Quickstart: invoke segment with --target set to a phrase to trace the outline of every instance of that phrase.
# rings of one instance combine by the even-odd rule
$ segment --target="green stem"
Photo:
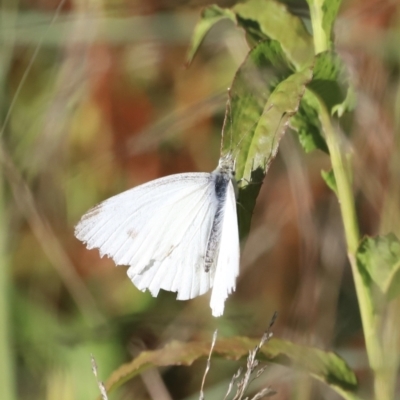
[[[2,393],[2,398],[11,400],[16,398],[14,382],[15,382],[13,348],[13,344],[11,331],[10,312],[10,289],[11,285],[9,259],[7,255],[7,223],[5,213],[3,182],[3,176],[1,173],[0,178],[0,328],[0,386]]]
[[[390,389],[386,377],[387,375],[384,366],[383,348],[378,337],[379,318],[374,313],[373,297],[367,285],[366,286],[357,266],[356,257],[359,241],[359,231],[357,221],[351,181],[344,155],[342,154],[339,136],[332,125],[330,117],[324,106],[320,106],[320,117],[325,133],[331,159],[332,167],[335,177],[337,188],[337,194],[340,206],[346,239],[348,256],[351,265],[360,311],[365,340],[367,354],[370,366],[374,373],[375,400],[389,400]]]
[[[309,5],[313,34],[314,46],[315,54],[318,54],[329,49],[330,47],[330,42],[329,38],[323,28],[323,4],[324,0],[307,0]]]
[[[8,241],[9,227],[7,215],[7,210],[4,192],[4,170],[0,168],[0,379],[1,397],[8,400],[16,399],[15,370],[13,347],[11,318],[10,293],[12,287],[10,261],[8,254]],[[0,130],[3,124],[3,113],[5,113],[6,101],[5,97],[6,89],[7,74],[10,66],[13,52],[13,28],[16,18],[17,1],[7,0],[2,0],[0,3],[0,39],[7,36],[8,42],[0,47]],[[4,17],[8,14],[8,18]]]
[[[381,325],[380,318],[374,312],[373,296],[368,285],[365,284],[357,266],[356,256],[360,238],[350,175],[346,158],[342,151],[339,137],[332,124],[329,113],[321,101],[315,96],[314,100],[319,104],[320,118],[325,134],[337,187],[337,192],[345,234],[348,257],[351,265],[354,282],[359,305],[365,341],[369,364],[374,374],[374,382],[375,400],[391,400],[393,384],[390,374],[384,364],[385,359],[383,345],[379,338],[378,332]],[[329,38],[323,27],[324,17],[324,8],[327,4],[325,0],[307,0],[310,10],[313,33],[315,54],[317,54],[330,49],[331,45]]]

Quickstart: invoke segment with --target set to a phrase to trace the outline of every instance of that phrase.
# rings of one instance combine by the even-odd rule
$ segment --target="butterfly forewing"
[[[119,265],[129,265],[128,275],[138,288],[142,290],[149,289],[153,295],[157,295],[160,288],[178,293],[178,299],[189,299],[206,292],[212,285],[214,271],[204,272],[204,257],[214,215],[218,204],[211,175],[207,173],[191,173],[174,175],[158,179],[110,198],[87,213],[76,227],[75,234],[77,238],[86,243],[88,248],[99,248],[101,255],[108,255]]]

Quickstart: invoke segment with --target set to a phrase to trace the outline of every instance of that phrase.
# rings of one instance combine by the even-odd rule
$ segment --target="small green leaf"
[[[291,126],[299,133],[299,140],[306,152],[318,149],[328,153],[328,148],[322,132],[319,114],[320,100],[331,115],[335,113],[340,117],[347,111],[351,111],[354,107],[355,101],[354,90],[350,83],[346,68],[341,59],[334,52],[324,52],[319,54],[315,57],[315,61],[312,81],[308,84],[306,92],[300,104],[299,111],[291,120]]]
[[[307,31],[301,19],[291,14],[285,5],[275,0],[251,0],[246,2],[237,4],[233,7],[233,11],[237,14],[238,23],[244,28],[247,33],[254,36],[254,39],[258,40],[266,37],[275,40],[279,42],[288,60],[298,69],[302,69],[312,62],[314,55],[312,36]]]
[[[351,111],[355,109],[357,99],[355,89],[352,83],[350,81],[349,84],[347,92],[346,97],[343,102],[334,106],[333,107],[331,112],[333,116],[336,113],[339,118],[343,116],[346,111]]]
[[[327,153],[329,153],[327,145],[321,134],[321,127],[317,110],[307,101],[307,94],[301,99],[299,110],[291,119],[290,124],[292,128],[296,130],[299,136],[299,140],[304,150],[308,153],[314,150],[319,149]]]
[[[339,57],[335,54],[331,52],[325,52],[317,55],[315,58],[314,72],[313,79],[308,86],[316,94],[323,100],[328,110],[331,111],[333,107],[344,102],[347,94],[347,88],[342,81],[342,78],[345,70],[345,66]]]
[[[333,170],[327,171],[321,170],[321,175],[324,180],[329,188],[337,195],[337,187],[336,180],[334,175]]]
[[[235,13],[228,9],[223,9],[216,5],[211,6],[206,8],[202,11],[200,19],[195,28],[192,38],[191,43],[186,59],[186,64],[189,65],[192,61],[196,53],[204,38],[211,28],[217,23],[223,19],[229,19],[236,23],[236,18]]]
[[[385,294],[389,294],[391,298],[395,297],[400,294],[400,242],[393,233],[384,236],[366,237],[360,243],[357,253],[357,265],[360,272],[364,277],[367,273],[369,277],[381,290]]]
[[[356,399],[354,392],[357,386],[357,381],[354,373],[342,358],[331,352],[326,352],[315,348],[298,345],[285,340],[273,339],[262,347],[258,355],[259,360],[272,362],[278,364],[295,368],[308,373],[315,378],[331,386],[332,389],[341,394],[346,394],[346,398]],[[210,342],[197,342],[185,343],[174,341],[159,350],[145,351],[129,363],[123,365],[113,372],[106,382],[105,386],[108,393],[144,371],[151,368],[164,366],[181,365],[190,366],[196,359],[208,357],[211,346]],[[258,345],[259,341],[245,337],[232,337],[217,340],[213,352],[213,357],[219,357],[236,360],[246,358],[250,350],[253,350]]]

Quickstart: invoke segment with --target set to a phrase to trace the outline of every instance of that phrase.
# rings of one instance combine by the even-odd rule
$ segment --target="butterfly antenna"
[[[228,88],[228,96],[225,113],[223,125],[222,130],[222,135],[221,142],[220,153],[222,156],[224,145],[224,140],[226,127],[228,122],[228,118],[229,118],[230,126],[230,139],[229,152],[231,152],[232,142],[233,142],[232,117],[231,96],[231,90],[232,89]]]

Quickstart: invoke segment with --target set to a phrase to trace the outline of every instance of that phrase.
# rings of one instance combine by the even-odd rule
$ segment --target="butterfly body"
[[[239,245],[235,199],[233,163],[230,157],[221,158],[218,168],[210,173],[194,173],[178,174],[160,178],[126,191],[107,200],[95,207],[82,217],[75,229],[75,236],[90,248],[98,248],[101,256],[106,255],[112,258],[117,265],[129,265],[128,275],[134,284],[141,290],[148,290],[156,297],[160,289],[177,292],[177,299],[184,300],[193,298],[206,292],[213,287],[210,303],[214,317],[223,314],[225,300],[234,289],[239,267]]]

